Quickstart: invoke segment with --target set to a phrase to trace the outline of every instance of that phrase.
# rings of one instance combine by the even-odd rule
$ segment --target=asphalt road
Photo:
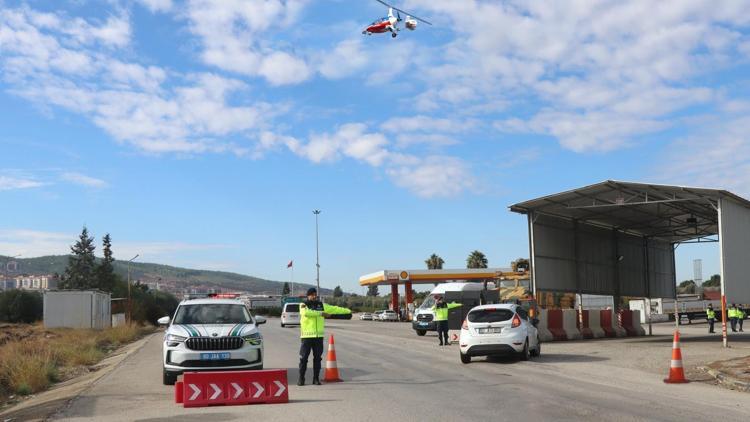
[[[555,344],[544,344],[542,357],[526,363],[515,359],[477,360],[468,365],[460,364],[457,346],[438,348],[435,337],[416,337],[408,324],[353,321],[327,322],[327,332],[335,335],[339,369],[346,382],[319,386],[290,387],[290,404],[216,407],[185,409],[173,402],[173,388],[161,384],[161,333],[154,335],[140,350],[57,414],[56,419],[77,421],[112,420],[156,421],[169,420],[197,421],[264,420],[326,421],[383,420],[593,420],[625,421],[640,420],[686,421],[691,420],[747,420],[750,415],[750,395],[700,383],[666,386],[658,375],[633,368],[614,365],[605,357],[586,353],[587,346],[558,348]],[[298,328],[280,328],[278,319],[272,319],[262,328],[265,338],[266,368],[288,368],[290,385],[297,379]]]

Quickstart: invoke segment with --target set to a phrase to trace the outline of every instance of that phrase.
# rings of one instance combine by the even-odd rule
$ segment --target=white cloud
[[[370,63],[370,56],[367,50],[368,47],[364,46],[361,38],[340,41],[332,50],[324,52],[320,58],[319,71],[325,78],[332,79],[340,79],[360,72]]]
[[[152,12],[165,12],[171,10],[173,5],[172,0],[137,0]]]
[[[201,56],[204,62],[220,69],[250,76],[262,76],[274,85],[294,84],[307,80],[312,73],[304,57],[289,49],[284,50],[281,46],[275,46],[265,34],[269,31],[283,29],[294,23],[307,0],[261,0],[254,2],[242,0],[192,0],[186,4],[186,13],[190,30],[201,41]]]
[[[408,190],[421,197],[429,198],[442,197],[452,197],[475,188],[475,182],[465,162],[455,157],[431,156],[422,159],[411,159],[399,166],[388,168],[387,173],[395,184]]]
[[[44,183],[34,179],[0,175],[0,191],[16,190],[23,189],[27,189],[39,187],[46,185]]]
[[[103,180],[99,179],[79,173],[75,172],[66,172],[61,174],[61,179],[68,182],[79,185],[87,187],[96,188],[104,188],[108,186],[108,183]]]
[[[701,76],[747,60],[737,57],[747,52],[750,3],[736,1],[657,3],[646,0],[623,2],[600,0],[591,2],[548,0],[532,2],[513,0],[502,2],[487,1],[411,0],[404,7],[417,11],[454,30],[456,38],[445,44],[441,56],[429,62],[414,61],[413,74],[424,82],[426,88],[416,97],[415,106],[420,111],[453,110],[459,113],[493,110],[502,115],[497,126],[506,129],[512,122],[517,129],[557,137],[563,147],[577,151],[605,151],[628,145],[646,134],[662,131],[677,124],[676,114],[690,112],[691,107],[714,103],[717,99],[715,88],[707,86]]]
[[[705,125],[694,134],[671,144],[664,160],[659,160],[660,167],[652,171],[658,178],[668,183],[727,189],[745,197],[750,197],[750,142],[747,135],[750,124],[750,117],[745,115],[717,121]]]
[[[308,143],[300,148],[297,153],[316,163],[338,160],[343,155],[364,162],[373,166],[380,166],[390,153],[386,148],[388,142],[385,136],[379,133],[368,133],[366,125],[359,123],[351,123],[340,126],[335,133],[330,134],[326,133],[312,135]]]

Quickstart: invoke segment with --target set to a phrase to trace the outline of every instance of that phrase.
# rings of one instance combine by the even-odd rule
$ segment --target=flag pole
[[[294,296],[294,284],[293,271],[294,269],[293,262],[292,260],[292,265],[290,268],[290,273],[291,291],[290,289],[291,296]]]

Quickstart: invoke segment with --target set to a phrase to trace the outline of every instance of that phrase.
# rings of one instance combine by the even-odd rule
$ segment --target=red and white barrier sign
[[[242,371],[212,372],[187,372],[183,374],[183,379],[175,384],[175,403],[182,403],[184,407],[197,407],[217,405],[243,405],[257,403],[287,403],[289,399],[288,393],[287,370],[276,370]]]

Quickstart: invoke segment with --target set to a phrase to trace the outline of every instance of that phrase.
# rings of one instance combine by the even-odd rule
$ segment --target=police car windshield
[[[251,323],[252,319],[249,313],[244,305],[222,304],[196,304],[194,305],[181,305],[178,309],[174,321],[175,324],[228,324]]]

